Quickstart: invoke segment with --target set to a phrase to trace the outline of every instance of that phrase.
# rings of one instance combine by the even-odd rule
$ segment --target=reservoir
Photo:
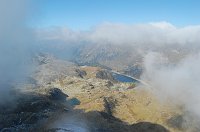
[[[112,72],[112,77],[113,75],[114,79],[120,82],[124,82],[133,83],[137,82],[138,84],[138,81],[128,76],[116,73]]]

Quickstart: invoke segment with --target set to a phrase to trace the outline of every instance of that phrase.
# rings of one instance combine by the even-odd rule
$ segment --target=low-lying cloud
[[[177,105],[183,107],[185,111],[188,111],[193,114],[199,118],[200,118],[200,100],[199,96],[200,90],[200,69],[199,71],[200,63],[200,54],[190,55],[186,57],[180,62],[176,64],[171,64],[166,57],[165,57],[158,53],[150,53],[145,57],[144,62],[144,64],[145,70],[143,74],[143,80],[148,81],[148,82],[150,86],[150,90],[162,101],[168,101],[172,102]]]
[[[13,0],[1,0],[0,3],[0,57],[0,103],[5,102],[5,99],[11,98],[8,95],[12,84],[19,81],[23,80],[30,68],[29,62],[30,62],[30,53],[33,47],[32,45],[34,40],[34,36],[31,30],[30,30],[25,26],[26,24],[26,20],[28,13],[29,1],[25,0],[21,0],[17,1]]]
[[[137,46],[149,45],[153,46],[174,45],[197,45],[200,41],[200,39],[198,35],[200,32],[200,27],[199,25],[193,26],[187,26],[179,28],[169,23],[165,22],[158,22],[156,23],[137,24],[131,25],[120,24],[108,23],[103,24],[92,28],[86,31],[74,31],[67,28],[57,27],[53,27],[49,29],[39,29],[38,31],[40,38],[44,39],[53,40],[57,39],[58,40],[63,40],[67,42],[75,42],[77,43],[84,42],[96,44],[106,44],[125,45],[125,44]]]

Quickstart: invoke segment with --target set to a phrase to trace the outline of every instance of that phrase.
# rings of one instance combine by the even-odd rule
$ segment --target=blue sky
[[[87,29],[93,26],[106,22],[116,23],[131,24],[144,23],[153,22],[166,21],[180,27],[190,25],[198,25],[200,22],[200,0],[35,0],[36,4],[40,10],[36,18],[32,19],[35,20],[31,22],[33,26],[39,27],[58,26],[65,26],[74,29]]]

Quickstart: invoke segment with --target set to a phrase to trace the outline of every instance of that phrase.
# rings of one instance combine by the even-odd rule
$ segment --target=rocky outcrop
[[[141,122],[131,125],[131,128],[132,132],[169,132],[169,130],[168,130],[164,127],[158,124],[147,122]]]
[[[190,132],[195,132],[200,131],[200,125],[199,127],[200,122],[199,118],[193,114],[186,112],[187,113],[179,114],[175,115],[170,118],[167,120],[167,124],[171,127],[172,127],[181,131],[185,131],[186,130]]]
[[[174,116],[169,119],[168,119],[167,123],[172,127],[178,128],[179,129],[183,129],[184,125],[185,122],[186,124],[186,121],[183,116],[184,115],[176,115]]]
[[[75,71],[77,72],[78,76],[82,78],[88,74],[83,70],[77,69]]]
[[[134,65],[132,66],[122,70],[122,72],[126,75],[128,75],[136,78],[140,78],[141,75],[143,70],[142,67],[143,66],[138,65]]]
[[[35,61],[38,65],[36,69],[34,74],[32,76],[33,79],[37,81],[35,82],[39,85],[44,86],[48,84],[50,84],[55,81],[66,77],[68,76],[72,76],[83,77],[86,73],[83,71],[79,69],[79,67],[75,66],[77,65],[73,63],[68,61],[59,59],[47,54],[48,55],[40,53],[37,57],[36,55]]]
[[[47,91],[47,95],[48,95],[50,99],[54,100],[58,100],[65,101],[67,97],[70,97],[68,95],[63,93],[59,88],[52,88]]]
[[[106,80],[115,81],[114,77],[111,75],[113,74],[106,70],[101,70],[96,73],[96,78],[105,79]]]
[[[114,85],[111,81],[107,81],[106,84],[106,85],[109,89],[111,86],[115,86]]]
[[[17,96],[14,104],[5,104],[2,106],[0,106],[0,131],[3,132],[23,132],[36,131],[40,131],[40,128],[43,128],[46,123],[47,123],[48,119],[52,117],[57,111],[63,111],[63,109],[67,106],[63,106],[62,102],[56,102],[53,100],[61,99],[65,96],[66,98],[66,95],[59,90],[54,88],[49,90],[49,95],[36,93],[35,92],[17,93],[12,96]]]
[[[103,102],[104,100],[104,109],[105,107],[104,111],[109,115],[112,116],[113,111],[116,105],[117,105],[117,101],[111,97],[104,97]]]

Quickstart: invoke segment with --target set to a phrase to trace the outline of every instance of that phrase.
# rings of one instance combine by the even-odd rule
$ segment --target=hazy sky
[[[90,27],[106,22],[119,23],[128,24],[132,24],[152,22],[165,21],[169,22],[177,26],[196,25],[200,23],[200,16],[199,18],[200,7],[199,9],[200,1],[198,0],[35,0],[36,5],[40,11],[39,15],[35,16],[30,25],[35,27],[62,26],[66,26],[73,29],[87,29]]]

